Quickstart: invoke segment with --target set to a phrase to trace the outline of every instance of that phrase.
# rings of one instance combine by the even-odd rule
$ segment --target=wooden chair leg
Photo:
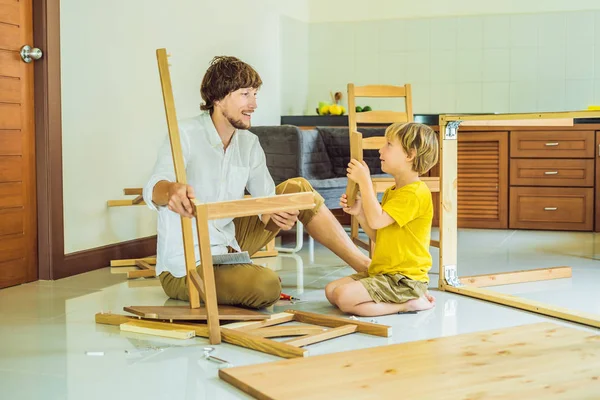
[[[196,205],[196,218],[199,242],[201,263],[201,267],[204,290],[204,299],[207,315],[207,322],[209,330],[209,340],[211,344],[217,344],[221,343],[221,336],[214,273],[210,243],[208,224],[208,210],[206,204]]]

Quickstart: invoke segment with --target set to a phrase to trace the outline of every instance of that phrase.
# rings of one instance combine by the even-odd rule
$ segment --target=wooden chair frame
[[[392,328],[388,326],[341,317],[323,315],[315,313],[293,310],[288,310],[282,313],[271,315],[269,319],[261,321],[239,322],[223,325],[220,329],[223,341],[232,344],[285,358],[307,357],[309,351],[303,347],[356,332],[383,337],[390,337],[392,333]],[[210,337],[210,328],[205,324],[199,324],[187,322],[177,322],[155,321],[118,314],[106,313],[96,313],[95,318],[96,323],[119,326],[121,330],[184,339],[196,336],[205,337]],[[270,338],[294,337],[282,342]],[[295,323],[292,325],[281,325],[287,323]]]
[[[350,157],[359,161],[363,161],[363,150],[377,150],[384,146],[386,142],[385,137],[377,137],[363,138],[358,129],[358,123],[379,123],[386,124],[400,122],[410,122],[414,121],[412,106],[412,91],[410,83],[403,86],[379,85],[356,86],[350,82],[348,86],[348,113],[350,144]],[[355,108],[355,97],[386,98],[405,98],[406,106],[406,112],[384,111],[372,111],[356,113]],[[351,240],[358,246],[372,253],[374,243],[370,240],[364,243],[358,236],[359,223],[355,217],[351,215]],[[375,193],[381,193],[394,184],[393,178],[372,178]],[[353,204],[359,189],[355,182],[349,180],[346,191],[349,205]],[[439,177],[422,177],[421,180],[426,183],[432,192],[440,192]],[[431,245],[435,247],[439,247],[438,241],[432,240]]]
[[[559,267],[468,277],[459,277],[457,261],[457,147],[458,129],[460,125],[467,126],[573,126],[573,118],[600,118],[600,111],[574,111],[570,112],[476,115],[439,115],[439,122],[441,148],[440,157],[440,181],[439,262],[439,289],[545,315],[600,328],[600,315],[576,311],[485,289],[483,287],[490,286],[571,277],[571,267]]]

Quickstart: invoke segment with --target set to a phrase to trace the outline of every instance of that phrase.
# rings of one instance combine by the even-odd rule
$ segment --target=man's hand
[[[357,159],[352,159],[348,165],[347,172],[347,177],[355,182],[360,186],[368,185],[370,182],[370,171],[368,165],[363,161],[359,162]]]
[[[194,212],[193,199],[195,199],[195,194],[192,186],[174,182],[169,184],[168,193],[168,201],[167,205],[168,209],[184,217],[192,218]]]
[[[356,197],[355,202],[352,207],[348,207],[348,203],[347,196],[346,194],[342,194],[340,198],[340,205],[345,213],[356,216],[362,214],[363,212],[361,199],[360,194],[360,192],[358,192]]]
[[[282,212],[270,214],[270,219],[282,230],[286,231],[291,229],[298,220],[299,211],[292,211]]]

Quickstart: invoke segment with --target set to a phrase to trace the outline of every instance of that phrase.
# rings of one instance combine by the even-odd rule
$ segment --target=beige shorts
[[[401,304],[413,299],[421,298],[428,291],[428,283],[413,280],[401,274],[369,276],[368,272],[357,273],[350,276],[353,279],[359,281],[363,284],[373,301],[377,303],[383,302]]]

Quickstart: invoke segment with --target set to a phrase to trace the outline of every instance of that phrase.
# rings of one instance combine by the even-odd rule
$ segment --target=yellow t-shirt
[[[429,282],[428,272],[432,266],[432,258],[429,251],[433,213],[433,206],[431,193],[426,184],[421,181],[416,181],[398,189],[394,186],[387,189],[382,200],[382,209],[393,218],[395,222],[383,228],[377,230],[375,247],[372,260],[368,270],[370,276],[385,274],[401,274],[411,279],[424,282]]]

